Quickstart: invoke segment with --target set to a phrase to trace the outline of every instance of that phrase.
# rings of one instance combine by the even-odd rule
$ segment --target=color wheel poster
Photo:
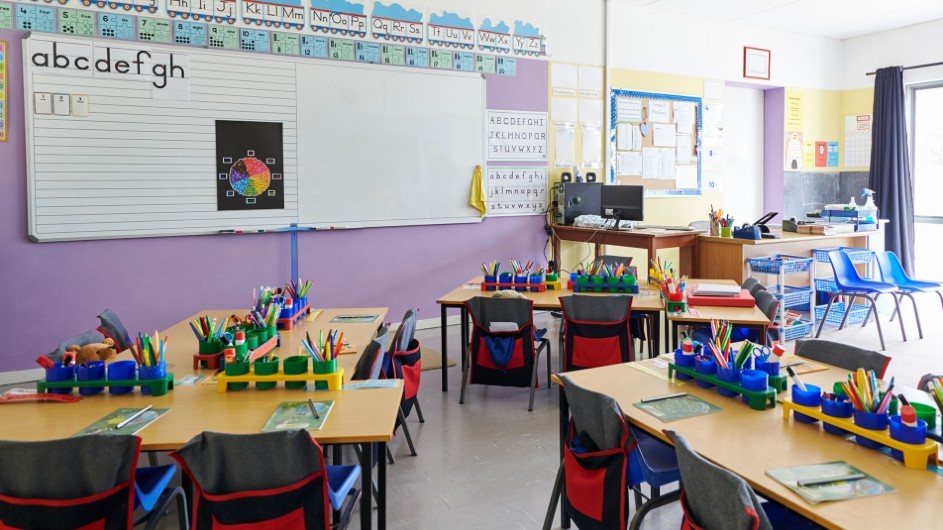
[[[284,209],[283,152],[282,123],[239,121],[218,121],[214,122],[216,127],[217,209],[221,211],[234,210]]]

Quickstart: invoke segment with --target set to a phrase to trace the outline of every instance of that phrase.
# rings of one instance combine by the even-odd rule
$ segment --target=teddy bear
[[[99,342],[88,344],[84,346],[74,345],[70,346],[67,350],[76,352],[75,361],[78,364],[96,361],[106,361],[116,356],[117,352],[114,346],[114,341],[110,338],[106,338]]]

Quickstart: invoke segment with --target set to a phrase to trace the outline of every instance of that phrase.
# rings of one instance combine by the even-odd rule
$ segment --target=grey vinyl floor
[[[450,392],[441,393],[439,371],[424,371],[419,395],[426,422],[421,425],[414,413],[407,421],[419,454],[412,458],[401,432],[390,445],[397,462],[388,468],[389,486],[388,528],[399,530],[411,529],[448,530],[488,528],[515,529],[535,529],[541,527],[558,465],[557,412],[558,395],[556,386],[546,387],[545,365],[542,361],[534,411],[527,412],[528,389],[470,386],[464,406],[459,404],[460,368],[448,369]],[[928,372],[943,373],[943,310],[935,296],[920,299],[925,339],[918,339],[912,309],[903,310],[910,340],[903,343],[897,323],[888,323],[889,313],[881,315],[888,354],[893,357],[887,374],[897,376],[898,384],[915,386],[920,375]],[[823,338],[878,350],[877,332],[872,324],[864,328],[856,327],[840,331],[824,331]],[[679,508],[675,505],[654,512],[643,528],[678,528],[681,516]],[[440,346],[439,329],[420,330],[417,335],[420,341],[437,350]],[[546,313],[539,313],[534,320],[539,327],[549,327],[553,338],[559,321]],[[451,359],[458,360],[459,326],[452,326],[448,328]],[[161,528],[176,528],[175,518],[167,517]],[[553,367],[557,366],[557,342],[553,339]],[[552,528],[561,527],[557,513]],[[356,518],[350,528],[359,527]]]

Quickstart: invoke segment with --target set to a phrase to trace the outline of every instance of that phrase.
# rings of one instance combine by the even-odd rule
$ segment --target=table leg
[[[466,362],[466,357],[464,353],[469,341],[469,334],[468,311],[463,305],[460,311],[461,329],[461,351],[463,352],[461,366],[464,374]]]
[[[562,270],[562,266],[561,259],[562,261],[561,248],[561,239],[554,233],[552,236],[553,257],[554,265],[554,271],[558,273]]]
[[[442,369],[441,367],[442,387],[442,392],[448,392],[448,375],[447,371],[448,367],[447,344],[447,307],[443,303],[440,307],[440,322]]]
[[[661,349],[661,324],[663,317],[663,311],[659,311],[652,314],[653,324],[653,336],[650,357],[656,357],[664,353]]]
[[[378,454],[382,456],[378,459],[377,482],[377,487],[378,491],[377,500],[377,510],[378,530],[385,530],[386,526],[387,512],[386,508],[387,504],[387,460],[385,457],[387,444],[384,441],[377,444]]]
[[[373,443],[365,442],[361,444],[360,464],[361,468],[361,479],[360,483],[361,489],[360,509],[361,523],[361,530],[372,530],[372,473]],[[385,462],[385,452],[380,456],[379,460]]]
[[[560,386],[559,391],[559,431],[559,449],[561,465],[564,457],[564,448],[569,421],[568,403],[563,386]],[[566,491],[565,482],[561,484],[560,493],[561,497],[560,502],[561,524],[564,529],[570,528],[570,519],[565,508]]]

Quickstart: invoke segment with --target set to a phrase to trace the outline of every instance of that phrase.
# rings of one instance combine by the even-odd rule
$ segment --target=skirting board
[[[26,370],[6,372],[0,372],[0,386],[36,381],[43,377],[45,371],[41,368],[35,368]]]

